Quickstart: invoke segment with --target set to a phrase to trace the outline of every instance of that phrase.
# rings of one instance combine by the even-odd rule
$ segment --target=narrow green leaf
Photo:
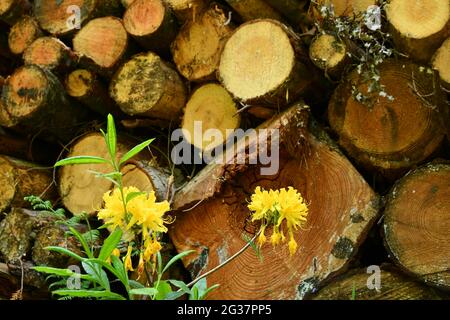
[[[186,294],[185,292],[181,291],[175,291],[177,292],[172,292],[166,295],[165,299],[163,300],[176,300]]]
[[[75,253],[67,249],[61,247],[51,246],[50,246],[45,248],[47,250],[59,253],[70,257],[75,259],[79,261],[83,261],[85,259]]]
[[[69,231],[76,237],[83,247],[84,250],[88,258],[94,258],[94,256],[89,245],[87,243],[83,236],[76,230],[72,227],[69,227]]]
[[[129,285],[134,289],[141,289],[146,287],[142,284],[134,280],[129,280]]]
[[[110,114],[108,114],[107,119],[107,133],[106,135],[108,148],[110,153],[111,159],[113,161],[115,161],[116,157],[116,145],[117,141],[116,130],[113,116]]]
[[[116,228],[107,238],[104,242],[101,249],[99,254],[98,259],[106,261],[111,255],[114,249],[116,248],[120,241],[123,233],[121,229],[120,228]]]
[[[104,298],[114,300],[126,300],[124,297],[118,294],[109,291],[105,291],[83,290],[57,290],[52,293],[54,294],[62,296],[67,296],[85,298]]]
[[[96,258],[92,258],[90,259],[85,259],[85,261],[91,262],[100,265],[105,268],[110,272],[118,279],[123,283],[125,284],[127,282],[123,277],[119,270],[118,272],[113,266],[102,260]],[[112,256],[112,260],[114,257],[115,256]]]
[[[75,156],[77,157],[72,157],[61,160],[55,163],[54,167],[64,166],[69,165],[90,164],[97,164],[108,163],[109,161],[100,157],[90,156]]]
[[[41,273],[49,274],[64,277],[69,277],[75,274],[74,272],[69,269],[56,268],[50,267],[40,266],[36,266],[31,269],[33,269]]]
[[[138,295],[153,296],[157,294],[158,292],[158,290],[154,288],[140,288],[138,289],[134,289],[130,290],[130,293],[133,295]]]
[[[164,300],[168,294],[172,293],[173,290],[172,289],[171,285],[166,281],[160,281],[157,290],[158,291],[155,297],[155,300]]]
[[[162,274],[164,274],[173,264],[179,260],[180,260],[186,256],[197,251],[193,250],[190,250],[178,254],[171,259],[166,265],[162,271]]]
[[[221,286],[219,284],[215,284],[217,285],[214,285],[209,288],[208,288],[200,295],[199,300],[202,300],[206,299],[207,295],[211,292]]]
[[[187,285],[183,281],[175,280],[168,280],[171,284],[180,289],[185,293],[190,294],[191,291]]]
[[[130,287],[130,280],[129,280],[127,271],[126,271],[123,263],[120,259],[120,258],[115,256],[111,256],[112,265],[114,269],[116,272],[118,278],[127,289]]]
[[[155,139],[150,139],[148,140],[143,142],[134,147],[130,150],[124,155],[122,157],[119,163],[119,167],[120,166],[133,157],[139,153],[151,144],[154,140]]]
[[[96,282],[100,284],[102,287],[108,291],[110,290],[110,286],[109,281],[107,275],[100,265],[87,261],[82,262],[82,264],[85,271],[94,278]]]

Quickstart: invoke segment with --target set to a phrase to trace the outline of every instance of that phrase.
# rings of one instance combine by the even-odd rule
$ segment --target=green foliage
[[[162,280],[163,275],[167,272],[172,265],[193,251],[184,252],[174,256],[164,267],[159,251],[157,255],[157,262],[155,270],[157,279],[150,288],[130,279],[123,261],[114,254],[122,239],[123,231],[119,228],[113,231],[103,243],[98,254],[93,249],[91,244],[99,238],[99,230],[91,230],[87,217],[83,216],[88,224],[90,230],[82,235],[74,226],[81,221],[81,217],[75,217],[66,221],[64,210],[60,209],[54,210],[50,202],[44,201],[37,197],[27,197],[34,208],[49,212],[69,227],[68,233],[76,238],[83,249],[85,256],[81,256],[65,248],[57,247],[48,247],[47,249],[70,257],[79,262],[83,272],[78,274],[68,269],[53,268],[45,266],[34,267],[36,271],[50,275],[48,277],[59,279],[50,285],[53,293],[61,299],[82,298],[88,299],[117,300],[133,299],[144,296],[153,300],[176,299],[186,294],[193,300],[204,299],[208,293],[216,287],[207,288],[205,280],[198,281],[191,290],[184,282],[174,280]],[[127,203],[133,199],[145,193],[141,192],[130,193],[124,198],[121,168],[126,162],[149,146],[154,139],[149,139],[134,147],[118,160],[117,155],[117,134],[113,117],[108,114],[107,123],[107,132],[102,132],[109,155],[109,159],[89,156],[81,156],[64,159],[57,162],[54,167],[70,165],[110,163],[114,171],[107,173],[92,172],[98,177],[104,178],[114,183],[121,192],[124,212],[127,213]],[[120,282],[123,286],[116,292],[111,286],[111,282]],[[78,279],[76,288],[68,284]],[[179,288],[177,292],[173,291],[172,287]],[[103,226],[98,229],[107,227]]]

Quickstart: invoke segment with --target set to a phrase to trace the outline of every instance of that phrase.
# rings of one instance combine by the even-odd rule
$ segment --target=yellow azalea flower
[[[145,262],[144,261],[143,255],[141,252],[138,266],[138,275],[141,275],[144,271]]]
[[[282,225],[285,220],[290,239],[288,245],[291,256],[296,253],[297,248],[297,244],[294,238],[294,231],[303,226],[307,222],[308,208],[301,195],[298,191],[291,187],[287,189],[264,191],[258,186],[252,196],[251,203],[247,206],[252,212],[252,221],[261,221],[261,225],[260,234],[258,238],[258,242],[261,247],[266,242],[265,232],[266,227],[273,224],[273,231],[271,237],[271,242],[274,246],[286,240],[285,236],[282,230]]]
[[[128,246],[127,253],[124,259],[124,265],[126,270],[129,271],[134,271],[132,264],[131,256],[132,250],[132,246]]]
[[[251,221],[261,220],[265,218],[267,219],[276,208],[275,207],[277,203],[278,191],[262,191],[260,187],[258,186],[255,191],[251,198],[251,202],[247,207],[254,213]]]
[[[161,244],[155,239],[147,239],[144,244],[144,248],[145,248],[144,252],[144,256],[143,256],[145,261],[148,262],[159,252],[162,248]]]

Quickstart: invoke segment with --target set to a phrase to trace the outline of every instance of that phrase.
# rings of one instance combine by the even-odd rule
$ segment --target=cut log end
[[[69,95],[76,98],[80,98],[85,96],[91,91],[95,78],[94,74],[91,71],[83,69],[79,69],[72,72],[67,76],[66,81],[66,89]]]
[[[101,208],[103,194],[112,188],[112,183],[105,179],[98,179],[91,171],[103,173],[107,173],[112,171],[112,167],[108,164],[98,164],[94,165],[79,165],[63,167],[60,171],[59,180],[59,188],[64,206],[74,215],[78,215],[84,212],[88,214],[93,214]],[[104,142],[104,137],[100,134],[90,134],[81,138],[74,143],[68,156],[69,157],[87,155],[107,158],[109,154]]]
[[[92,64],[94,68],[97,68],[99,72],[108,72],[116,68],[127,51],[128,43],[128,35],[120,19],[113,17],[102,17],[90,21],[76,34],[73,40],[73,47],[75,52],[88,59],[87,64]]]
[[[450,38],[448,38],[438,50],[434,56],[432,63],[433,68],[438,71],[441,79],[442,84],[445,88],[445,89],[450,91],[450,63],[449,65],[450,57]]]
[[[414,165],[423,161],[437,150],[443,140],[445,132],[441,120],[440,107],[442,103],[442,96],[440,90],[433,85],[436,81],[435,76],[408,62],[387,61],[380,68],[381,84],[385,87],[385,91],[394,98],[392,101],[384,97],[373,97],[374,102],[372,106],[358,102],[351,93],[351,86],[356,85],[362,93],[367,92],[367,86],[359,83],[356,71],[351,74],[349,82],[340,85],[335,92],[330,102],[328,114],[331,127],[339,135],[339,142],[344,149],[361,164],[369,168],[387,173],[402,169],[407,169]],[[432,95],[426,94],[432,92]]]
[[[448,253],[450,249],[450,164],[430,164],[412,172],[398,182],[389,196],[385,212],[384,229],[384,234],[387,247],[400,267],[428,284],[450,290],[450,274],[449,270],[450,260]]]
[[[172,44],[172,52],[174,61],[179,71],[184,77],[190,81],[200,81],[214,79],[218,67],[221,53],[225,42],[232,30],[231,24],[225,25],[228,18],[222,9],[216,7],[206,11],[194,21],[185,24]]]
[[[30,10],[31,6],[29,0],[0,0],[0,20],[10,25],[14,25],[20,18]]]
[[[123,20],[126,31],[136,39],[140,44],[146,48],[157,52],[164,53],[169,49],[170,45],[177,33],[177,23],[169,6],[163,0],[136,0],[129,6],[124,15]]]
[[[224,48],[219,67],[219,78],[226,89],[233,94],[236,98],[245,102],[251,102],[255,100],[263,100],[271,101],[270,96],[281,94],[286,100],[287,92],[286,83],[289,82],[296,65],[296,59],[294,49],[283,25],[273,20],[255,20],[247,23],[238,28],[231,36]],[[293,92],[290,93],[294,96]]]
[[[318,2],[320,5],[324,5],[328,6],[332,5],[334,9],[334,14],[337,16],[345,16],[350,17],[354,15],[358,15],[366,11],[368,7],[377,3],[377,0],[321,0]]]
[[[165,0],[169,5],[173,11],[177,19],[182,23],[190,21],[194,21],[197,19],[197,15],[201,14],[207,7],[210,1],[211,0]]]
[[[39,108],[45,102],[45,98],[48,92],[50,84],[44,71],[38,67],[32,65],[28,66],[24,66],[16,70],[7,80],[5,87],[4,93],[2,97],[7,117],[2,125],[9,127],[15,126],[20,120],[29,116]]]
[[[110,84],[110,94],[124,112],[130,115],[144,115],[152,118],[179,121],[179,117],[186,100],[186,88],[179,75],[164,62],[155,53],[149,52],[136,55],[120,67]]]
[[[29,47],[33,42],[33,41],[42,36],[43,34],[35,18],[28,16],[24,16],[12,26],[9,34],[8,41],[9,47],[12,53],[16,55],[22,54],[28,46]]]
[[[52,71],[61,71],[68,68],[74,64],[75,58],[69,47],[66,46],[63,42],[56,38],[52,37],[42,37],[35,40],[25,51],[23,55],[24,62],[27,64],[31,64],[46,68]]]
[[[410,56],[412,58],[420,62],[428,63],[433,54],[450,34],[450,4],[448,1],[436,0],[422,0],[418,1],[398,0],[393,0],[388,5],[386,10],[387,14],[387,18],[391,26],[395,44],[399,50]]]
[[[310,57],[314,64],[319,68],[325,71],[329,74],[333,76],[337,76],[343,70],[347,55],[346,56],[347,52],[345,44],[341,42],[335,37],[331,35],[327,34],[323,34],[314,39],[310,47]]]
[[[441,299],[437,292],[431,288],[417,282],[403,275],[397,271],[392,270],[382,270],[380,275],[381,287],[377,290],[368,288],[368,278],[372,275],[365,269],[350,272],[319,291],[319,293],[312,298],[315,300],[439,300]]]
[[[261,174],[259,165],[245,167],[238,173],[235,164],[210,164],[175,198],[175,204],[184,203],[189,210],[179,213],[169,232],[173,242],[179,252],[192,248],[196,253],[185,258],[183,262],[194,277],[209,271],[240,250],[257,231],[260,225],[250,222],[248,200],[258,185],[267,190],[291,186],[300,191],[309,206],[309,217],[305,229],[294,234],[300,248],[295,255],[290,257],[288,248],[284,245],[274,247],[269,242],[261,248],[262,261],[253,250],[247,250],[237,258],[208,277],[208,284],[220,283],[221,289],[211,293],[209,299],[301,299],[332,274],[341,270],[358,248],[377,215],[377,197],[349,162],[334,147],[305,128],[299,129],[298,124],[306,116],[299,106],[288,110],[266,124],[263,128],[280,130],[280,171],[270,176]],[[292,154],[289,150],[291,144],[298,147],[301,135],[308,147]],[[346,190],[337,197],[336,185]],[[354,219],[355,214],[359,216],[358,220]]]
[[[221,86],[217,84],[208,84],[201,87],[195,91],[186,106],[182,123],[182,129],[189,133],[185,137],[189,142],[201,150],[208,151],[224,143],[235,129],[239,128],[240,124],[240,116],[236,104],[228,92]],[[221,132],[221,137],[214,136],[209,139],[197,139],[204,136],[202,135],[210,129],[215,129]],[[201,128],[197,127],[200,123]]]

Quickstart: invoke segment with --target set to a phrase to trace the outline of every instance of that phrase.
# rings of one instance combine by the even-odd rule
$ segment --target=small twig
[[[192,287],[194,285],[199,281],[207,277],[213,273],[219,270],[229,263],[235,259],[249,248],[259,235],[260,235],[261,231],[259,231],[251,240],[247,242],[247,244],[236,253],[221,264],[207,272],[202,275],[198,277],[188,284],[187,285],[188,287]]]

